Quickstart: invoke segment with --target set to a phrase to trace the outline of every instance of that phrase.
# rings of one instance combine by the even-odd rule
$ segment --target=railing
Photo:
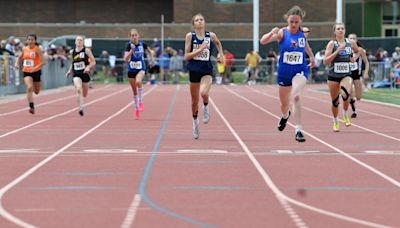
[[[23,80],[23,72],[14,68],[16,57],[9,55],[0,55],[0,95],[2,96],[12,94],[25,93],[25,88]],[[54,88],[71,84],[72,79],[66,79],[65,75],[67,71],[70,64],[70,60],[56,59],[46,59],[46,65],[42,67],[42,72],[41,81],[42,89],[47,89]]]

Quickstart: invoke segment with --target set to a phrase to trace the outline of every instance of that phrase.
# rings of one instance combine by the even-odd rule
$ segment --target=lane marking
[[[34,149],[22,148],[16,148],[14,149],[2,149],[1,148],[0,153],[35,153],[39,151],[38,149]]]
[[[180,149],[175,152],[180,153],[184,153],[188,154],[192,153],[201,154],[216,154],[214,153],[220,154],[224,154],[229,152],[225,150],[221,150],[205,149]]]
[[[39,107],[54,103],[65,100],[72,98],[78,97],[77,96],[76,94],[68,96],[60,98],[53,100],[52,100],[42,103],[35,105],[35,107]],[[28,107],[24,107],[16,110],[3,113],[0,113],[0,117],[1,117],[13,114],[24,111],[24,112],[28,110]],[[95,92],[100,91],[104,89],[110,85],[108,85],[106,86],[94,91]],[[63,92],[62,90],[61,92]]]
[[[234,136],[242,147],[253,164],[271,190],[276,194],[277,198],[281,198],[291,203],[303,208],[322,214],[335,218],[355,223],[372,227],[390,227],[388,226],[379,224],[359,219],[336,213],[306,204],[289,197],[280,191],[266,171],[251,152],[246,145],[239,136],[222,114],[211,99],[211,103],[217,111]],[[279,120],[280,117],[266,110],[253,102],[233,91],[224,86],[225,89],[236,96],[244,100],[266,113],[274,117]],[[342,151],[304,131],[304,133],[325,145],[326,145],[335,150],[354,161],[361,163],[368,167],[369,166],[348,155]],[[387,177],[385,174],[383,174],[371,167],[369,167],[373,170]],[[294,124],[289,123],[288,124],[294,128]],[[396,181],[389,177],[388,178],[396,183]]]
[[[80,107],[76,107],[74,108],[69,110],[55,115],[49,117],[38,121],[27,125],[23,127],[19,128],[4,134],[0,135],[0,138],[3,138],[9,135],[14,134],[21,131],[31,127],[39,124],[56,118],[67,114],[78,110],[79,108]],[[131,88],[126,88],[126,89],[115,92],[99,98],[87,103],[86,106],[93,104],[106,99],[113,96],[124,92],[130,89]]]
[[[357,107],[357,112],[365,113],[375,116],[383,118],[388,119],[395,121],[400,122],[400,119],[392,117],[385,115],[380,114],[378,113],[372,112],[358,108]],[[315,100],[322,103],[330,104],[330,102],[317,98],[316,98],[309,96],[303,96],[309,99]]]
[[[324,145],[330,148],[344,156],[363,167],[367,169],[381,177],[394,185],[400,188],[400,182],[382,172],[367,164],[357,159],[349,154],[334,146],[315,136],[308,132],[303,130],[302,132]],[[246,101],[262,111],[274,117],[279,120],[281,118],[280,117],[268,111],[262,107],[256,104],[248,99],[233,91],[232,91],[225,86],[223,87],[236,96]],[[295,128],[295,126],[289,122],[288,123],[291,127]],[[278,98],[271,95],[265,95],[270,96],[276,99]],[[263,94],[265,93],[260,93]]]
[[[141,197],[140,194],[135,194],[134,198],[128,210],[128,212],[121,226],[121,228],[130,228],[134,220],[139,207],[141,201]]]
[[[352,124],[350,125],[355,127],[374,134],[382,136],[386,138],[394,140],[400,142],[400,139],[389,135],[375,131],[374,130],[363,127],[354,123],[350,123]],[[312,109],[305,106],[303,106],[303,109],[307,110],[316,114],[332,119],[332,116],[320,112]],[[255,89],[251,88],[251,90],[255,91],[255,92],[274,99],[279,100],[279,98],[275,96],[265,93]],[[340,119],[339,121],[342,122],[344,121]],[[271,113],[273,115],[276,117],[277,116]],[[291,126],[293,126],[292,124]]]
[[[37,227],[24,221],[16,217],[10,213],[4,208],[3,201],[4,194],[21,182],[27,178],[56,157],[63,152],[96,130],[100,127],[132,106],[130,101],[128,104],[118,111],[112,115],[108,117],[95,126],[90,129],[74,140],[69,143],[34,166],[28,170],[8,184],[0,189],[0,215],[10,222],[23,227],[28,228],[34,228]],[[150,93],[158,86],[155,86],[145,93],[145,95]],[[122,92],[131,88],[126,89],[119,92]],[[117,94],[116,92],[112,94]]]
[[[270,188],[274,193],[276,198],[288,215],[292,218],[292,222],[299,228],[306,228],[307,226],[297,214],[294,210],[287,202],[288,197],[281,192],[280,191],[258,161],[251,152],[247,146],[233,128],[221,112],[217,106],[214,102],[213,99],[209,98],[210,102],[225,124],[227,126],[231,133],[241,146],[247,155],[247,156],[253,164],[264,180]],[[296,216],[296,220],[293,219],[293,216]]]
[[[180,85],[177,85],[175,93],[170,104],[166,115],[164,119],[155,142],[153,146],[152,153],[144,169],[144,172],[139,184],[138,191],[142,198],[144,202],[154,209],[174,218],[178,219],[191,224],[203,227],[216,227],[214,226],[185,216],[168,209],[161,206],[155,202],[147,195],[146,190],[147,183],[154,163],[155,158],[158,153],[158,149],[160,145],[171,114],[176,102],[178,92],[180,89]]]
[[[367,102],[381,105],[386,106],[398,108],[400,108],[400,105],[399,105],[388,103],[376,101],[363,98],[363,101]],[[327,94],[330,95],[327,92],[321,91],[314,89],[309,89],[309,91],[313,91],[311,92],[327,95]]]
[[[139,151],[135,149],[134,149],[87,149],[82,151],[85,153],[135,153]],[[75,153],[79,153],[81,152],[77,152]]]

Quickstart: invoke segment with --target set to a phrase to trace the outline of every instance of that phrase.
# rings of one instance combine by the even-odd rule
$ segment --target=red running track
[[[347,128],[341,125],[341,132],[335,133],[331,131],[330,103],[328,95],[315,91],[327,85],[309,85],[303,93],[303,127],[307,142],[298,144],[294,139],[293,125],[281,132],[275,128],[280,115],[277,86],[212,86],[210,107],[211,115],[210,123],[200,125],[200,139],[194,140],[191,135],[190,99],[188,86],[149,86],[145,88],[145,110],[136,122],[133,118],[132,95],[127,85],[114,85],[105,87],[97,87],[89,92],[84,118],[77,115],[76,98],[71,88],[36,96],[37,114],[29,115],[24,99],[0,103],[0,187],[0,227],[366,227],[400,227],[400,173],[398,169],[400,151],[399,108],[365,102],[358,102],[358,119],[352,119],[352,126]]]

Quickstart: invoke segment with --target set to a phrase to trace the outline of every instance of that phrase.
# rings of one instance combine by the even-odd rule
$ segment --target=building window
[[[226,3],[230,4],[239,3],[251,3],[254,1],[252,0],[215,0],[216,3]]]
[[[397,1],[391,1],[393,2],[389,2],[383,3],[383,24],[399,24],[400,22],[400,14],[399,16],[400,10],[400,3],[399,5]]]

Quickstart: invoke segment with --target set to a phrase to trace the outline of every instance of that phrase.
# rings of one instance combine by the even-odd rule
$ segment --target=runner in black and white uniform
[[[353,85],[350,95],[351,93],[350,103],[353,113],[352,112],[351,118],[356,118],[357,116],[355,104],[356,100],[354,99],[360,100],[362,96],[362,90],[363,92],[361,78],[363,78],[363,80],[368,80],[369,64],[368,58],[366,54],[366,52],[362,47],[360,43],[357,38],[357,34],[352,33],[348,35],[348,39],[353,41],[356,42],[359,48],[359,53],[353,55],[355,62],[351,64],[352,75],[353,83],[354,87]]]
[[[66,74],[68,78],[72,72],[73,76],[73,82],[77,92],[78,97],[79,109],[79,113],[82,117],[84,114],[83,99],[87,97],[90,79],[89,72],[95,67],[96,63],[95,59],[90,49],[84,46],[84,36],[77,36],[75,42],[76,47],[71,51],[72,55],[72,63],[69,69]]]
[[[351,125],[349,117],[347,113],[352,83],[350,64],[352,61],[352,57],[353,53],[358,53],[358,47],[355,42],[345,38],[345,27],[343,23],[336,23],[333,28],[335,36],[334,40],[329,41],[326,48],[326,53],[323,61],[325,65],[330,65],[328,73],[328,83],[332,104],[331,108],[333,116],[333,131],[338,132],[339,130],[338,109],[339,103],[339,94],[341,94],[343,102],[343,120],[346,127]]]

